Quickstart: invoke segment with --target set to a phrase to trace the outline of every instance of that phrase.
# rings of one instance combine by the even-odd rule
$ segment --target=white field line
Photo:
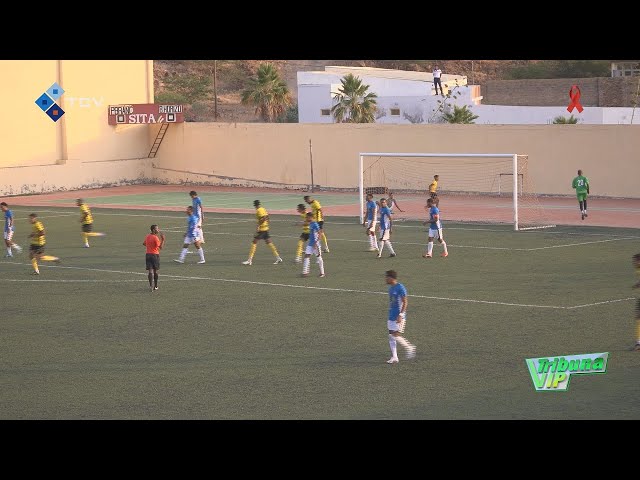
[[[275,287],[296,288],[329,291],[343,293],[358,293],[376,295],[388,295],[388,292],[381,292],[351,289],[323,287],[254,281],[246,280],[232,279],[198,276],[169,275],[165,274],[160,276],[164,279],[205,280],[217,282],[250,284]],[[505,302],[469,299],[446,297],[429,296],[416,294],[409,294],[408,297],[444,301],[471,303],[531,308],[554,309],[571,309],[622,301],[633,300],[634,298],[621,299],[605,301],[586,305],[579,305],[570,307],[564,306],[524,304]],[[147,275],[147,273],[82,267],[51,265],[43,265],[43,267],[50,268],[73,269],[78,270],[137,275]],[[31,264],[16,262],[4,262],[0,264],[6,264],[21,265],[26,266]]]
[[[604,301],[587,304],[579,305],[568,307],[565,308],[567,309],[574,309],[587,307],[606,304],[614,303],[618,302],[634,300],[637,298],[633,297],[629,297],[627,298],[621,299],[617,299]]]
[[[62,283],[116,283],[133,282],[137,283],[142,282],[148,282],[147,278],[143,279],[109,280],[87,279],[39,279],[35,278],[33,279],[0,279],[0,282],[39,282]],[[162,275],[162,281],[185,281],[190,279],[182,278],[170,278],[165,280]]]
[[[618,241],[633,239],[639,239],[640,237],[624,237],[620,238],[568,244],[548,246],[544,247],[526,248],[499,247],[487,246],[458,245],[447,242],[447,247],[462,248],[468,248],[494,250],[523,251],[531,251],[555,248],[567,247],[584,245],[600,243]],[[210,235],[225,235],[250,237],[251,233],[212,232],[204,232]],[[409,242],[393,241],[393,244],[404,245],[417,245],[426,246],[426,242]],[[368,240],[347,239],[339,238],[331,238],[331,241],[340,241],[353,242],[368,243]],[[180,230],[179,227],[169,227],[162,230],[167,233],[183,233],[184,229]],[[296,238],[299,236],[293,235],[269,235],[275,238]]]

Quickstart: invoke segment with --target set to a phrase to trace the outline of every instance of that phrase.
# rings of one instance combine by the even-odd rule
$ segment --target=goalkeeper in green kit
[[[579,207],[581,212],[582,220],[588,216],[587,211],[587,197],[589,193],[589,182],[588,178],[582,175],[582,170],[578,170],[578,176],[573,179],[572,184],[572,188],[576,189],[577,199],[578,197]]]

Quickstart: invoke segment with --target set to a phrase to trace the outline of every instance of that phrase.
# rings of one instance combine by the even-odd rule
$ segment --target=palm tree
[[[570,117],[558,116],[554,118],[553,123],[554,124],[577,124],[578,122],[578,118],[573,116],[573,113]]]
[[[267,63],[259,65],[256,76],[250,79],[250,86],[243,91],[241,100],[242,104],[255,106],[255,113],[258,114],[263,121],[272,122],[285,113],[287,109],[292,103],[292,96],[284,80],[282,80],[274,65]]]
[[[367,93],[370,85],[363,85],[361,79],[350,73],[341,79],[341,86],[338,90],[339,93],[335,94],[333,98],[335,103],[331,110],[333,117],[337,123],[371,123],[375,122],[377,103],[376,101],[377,95],[371,92]]]
[[[478,117],[478,115],[474,115],[471,110],[469,110],[467,104],[461,107],[454,105],[454,109],[453,112],[448,112],[443,114],[443,118],[447,123],[464,124],[473,124]]]

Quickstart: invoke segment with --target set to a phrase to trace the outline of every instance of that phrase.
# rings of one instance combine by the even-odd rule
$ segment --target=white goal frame
[[[363,169],[364,165],[364,157],[419,157],[458,158],[511,158],[513,166],[513,218],[514,230],[519,231],[518,212],[518,154],[512,153],[484,153],[480,154],[462,153],[398,153],[385,152],[383,153],[369,152],[361,152],[359,155],[359,186],[358,186],[360,201],[360,224],[364,223],[364,173]]]

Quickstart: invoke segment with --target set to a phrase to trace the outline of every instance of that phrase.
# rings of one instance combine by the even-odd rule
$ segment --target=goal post
[[[528,172],[528,155],[512,153],[421,153],[363,152],[359,154],[358,170],[360,213],[360,223],[364,222],[365,196],[369,192],[381,197],[393,192],[399,206],[405,213],[395,212],[396,216],[424,220],[426,215],[424,208],[429,197],[428,188],[436,175],[440,175],[437,192],[444,221],[512,224],[515,230],[553,227],[540,203],[531,177]]]

